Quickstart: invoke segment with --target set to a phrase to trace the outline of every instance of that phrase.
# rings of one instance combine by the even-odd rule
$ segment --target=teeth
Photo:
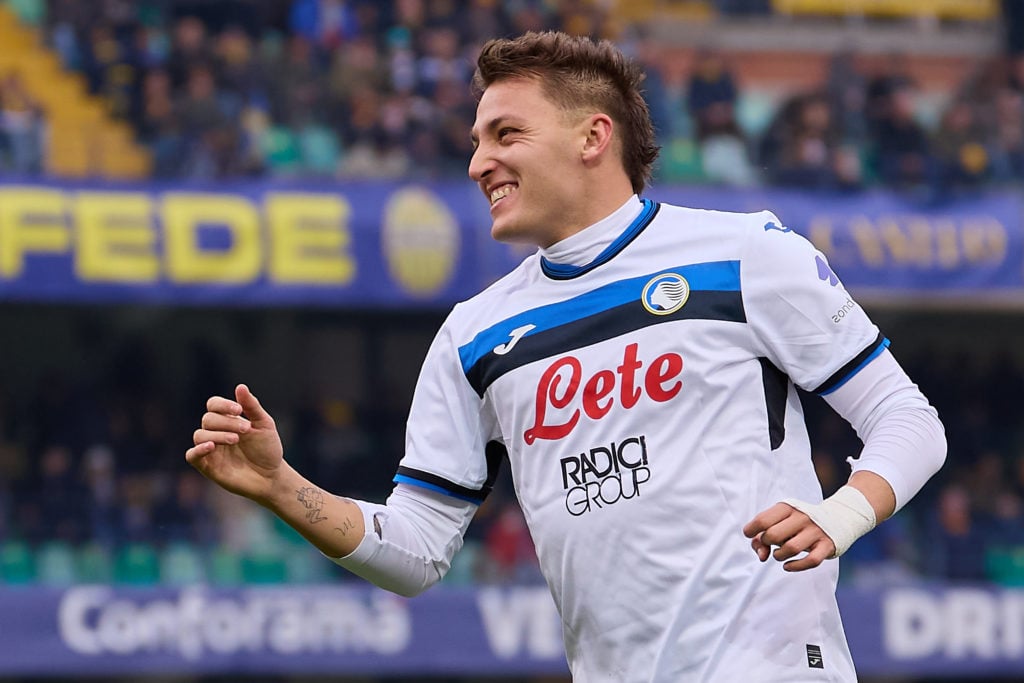
[[[493,204],[511,193],[517,189],[517,186],[513,185],[504,185],[492,191],[490,195],[490,202]]]

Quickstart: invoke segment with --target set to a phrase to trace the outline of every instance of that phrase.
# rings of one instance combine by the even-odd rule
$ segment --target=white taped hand
[[[874,510],[865,496],[856,488],[846,485],[820,504],[814,504],[791,498],[781,501],[807,515],[833,542],[837,550],[828,559],[833,559],[840,556],[859,538],[874,528],[877,522]]]

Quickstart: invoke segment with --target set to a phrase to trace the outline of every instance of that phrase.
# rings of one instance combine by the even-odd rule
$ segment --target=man
[[[412,596],[443,577],[479,502],[486,497],[501,460],[507,457],[543,570],[561,615],[570,669],[577,681],[856,681],[834,597],[838,563],[827,561],[911,498],[943,462],[946,442],[935,412],[887,350],[888,343],[844,289],[819,252],[768,212],[745,215],[686,209],[639,199],[657,152],[637,68],[608,43],[547,32],[487,43],[482,50],[474,83],[481,94],[472,135],[476,147],[468,172],[490,202],[495,239],[539,246],[515,271],[452,311],[427,354],[411,406],[404,457],[386,506],[328,496],[288,466],[272,419],[244,384],[230,398],[212,397],[186,458],[221,486],[268,506],[336,562],[384,588]],[[807,435],[793,382],[821,394],[855,427],[866,444],[847,485],[824,503],[811,464]]]

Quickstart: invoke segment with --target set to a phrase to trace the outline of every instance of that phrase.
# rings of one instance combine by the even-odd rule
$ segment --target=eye
[[[497,137],[499,140],[503,140],[509,135],[518,131],[516,129],[509,127],[504,127],[499,129],[497,133]]]

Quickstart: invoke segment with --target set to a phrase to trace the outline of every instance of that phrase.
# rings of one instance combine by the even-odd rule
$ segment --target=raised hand
[[[235,390],[235,400],[217,396],[207,399],[207,410],[202,419],[200,428],[193,434],[194,446],[186,451],[186,461],[205,476],[229,491],[262,502],[269,498],[276,478],[282,469],[283,459],[283,447],[273,419],[262,406],[246,385],[240,383]]]

